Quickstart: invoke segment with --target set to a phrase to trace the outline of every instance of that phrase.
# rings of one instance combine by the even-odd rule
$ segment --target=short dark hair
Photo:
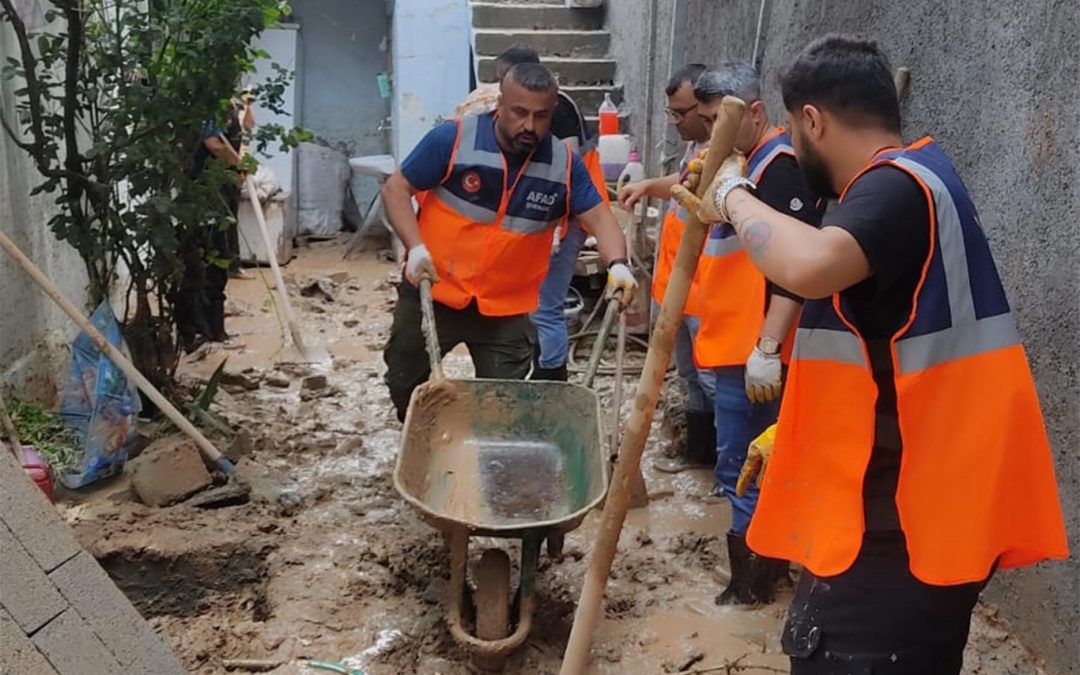
[[[891,132],[900,133],[901,125],[899,106],[890,64],[876,42],[843,35],[832,34],[819,38],[806,47],[781,74],[780,81],[784,106],[790,112],[795,112],[805,105],[814,105],[835,114],[850,125],[878,127]]]
[[[526,63],[532,63],[536,64],[540,63],[540,58],[537,50],[528,45],[520,43],[515,43],[498,55],[495,60],[496,67],[502,65],[508,69],[519,64]]]
[[[550,70],[541,64],[525,62],[515,65],[505,75],[503,83],[512,82],[528,90],[536,92],[553,91],[557,90],[557,82]]]
[[[694,96],[700,103],[710,103],[718,99],[729,95],[738,97],[748,104],[761,98],[760,89],[760,80],[756,70],[748,63],[732,62],[723,64],[717,68],[704,71],[697,79],[694,84]]]
[[[688,83],[692,86],[699,76],[703,72],[707,69],[706,65],[699,63],[690,63],[683,66],[673,73],[666,86],[665,93],[669,96],[673,96],[683,84]]]

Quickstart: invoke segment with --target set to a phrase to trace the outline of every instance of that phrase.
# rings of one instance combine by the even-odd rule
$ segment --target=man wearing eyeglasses
[[[699,104],[694,95],[694,84],[707,67],[701,64],[687,64],[673,74],[666,87],[667,102],[666,113],[687,147],[678,172],[629,184],[620,189],[618,201],[627,211],[631,211],[636,203],[646,196],[670,201],[658,237],[656,258],[653,275],[652,296],[657,303],[662,301],[685,224],[685,211],[674,200],[670,200],[671,190],[685,171],[687,165],[705,145],[709,137],[709,129],[699,114]],[[698,370],[693,360],[693,343],[698,327],[699,305],[696,282],[691,290],[684,311],[684,320],[677,333],[675,351],[677,372],[687,385],[686,437],[682,444],[683,456],[675,459],[661,458],[654,464],[658,470],[675,473],[694,466],[712,467],[715,462],[715,431],[713,421],[713,388],[714,376],[709,370]]]

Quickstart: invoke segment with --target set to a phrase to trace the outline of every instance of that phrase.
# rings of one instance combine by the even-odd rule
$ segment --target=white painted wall
[[[51,399],[65,372],[67,356],[66,345],[77,330],[70,321],[5,254],[0,253],[0,383],[14,388],[22,395]],[[28,159],[0,130],[0,229],[57,284],[62,292],[81,308],[86,301],[86,276],[81,260],[70,246],[55,239],[46,223],[56,210],[53,195],[29,196],[29,192],[42,180]],[[0,83],[0,113],[9,121],[14,122],[13,82]],[[0,24],[0,61],[13,53],[14,38],[4,24]]]
[[[469,54],[471,18],[467,0],[395,0],[392,22],[393,76],[393,152],[400,162],[441,116],[449,118],[455,106],[468,94],[470,65]]]

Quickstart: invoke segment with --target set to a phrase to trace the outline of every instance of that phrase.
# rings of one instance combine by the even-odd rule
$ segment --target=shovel
[[[279,302],[292,340],[305,362],[325,364],[331,361],[329,353],[325,347],[306,344],[295,317],[281,271],[276,258],[276,248],[272,243],[262,206],[257,194],[253,178],[249,173],[245,178],[249,199],[255,214],[261,237],[271,269]]]
[[[607,499],[603,510],[600,528],[584,583],[560,673],[564,675],[582,675],[588,662],[591,640],[602,613],[603,595],[629,505],[631,480],[640,469],[640,462],[656,407],[658,396],[672,353],[676,334],[707,231],[695,214],[691,214],[683,234],[655,329],[651,337],[633,411],[626,428]],[[712,134],[701,177],[696,191],[699,196],[707,189],[720,165],[732,151],[745,108],[745,102],[729,96],[724,98]]]

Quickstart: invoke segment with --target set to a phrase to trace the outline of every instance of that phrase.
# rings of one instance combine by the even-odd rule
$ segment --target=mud
[[[211,411],[251,437],[238,466],[254,487],[249,504],[202,510],[185,504],[157,510],[134,503],[123,477],[88,494],[67,495],[63,508],[77,535],[195,674],[223,673],[226,659],[271,659],[277,675],[314,674],[301,659],[337,661],[372,675],[471,673],[468,654],[451,640],[444,619],[450,557],[439,533],[425,524],[393,487],[392,473],[402,434],[383,384],[380,352],[389,328],[395,270],[369,253],[364,260],[342,261],[343,243],[329,242],[301,250],[285,269],[308,340],[330,348],[332,365],[301,364],[276,320],[268,272],[230,283],[229,331],[235,335],[234,349],[215,349],[182,364],[182,376],[194,384],[208,377],[220,362],[246,382],[220,393]],[[651,460],[662,452],[661,413],[642,462],[653,503],[629,514],[605,599],[605,618],[595,638],[590,674],[659,673],[715,668],[714,672],[788,672],[777,641],[790,589],[772,606],[746,612],[714,606],[713,601],[727,575],[723,536],[730,519],[727,506],[702,502],[711,482],[706,470],[666,476],[652,471]],[[594,511],[566,540],[561,561],[541,555],[536,577],[536,617],[528,641],[509,658],[506,673],[557,673],[599,519]],[[981,608],[975,619],[966,672],[970,675],[1040,673],[1036,661],[1013,639],[991,608]],[[469,541],[472,565],[486,548],[502,548],[514,563],[511,584],[518,584],[520,545],[516,540],[478,537]],[[471,376],[467,354],[458,348],[444,359],[448,378]],[[322,374],[328,381],[317,397],[304,396],[303,379]],[[596,382],[603,410],[610,405],[613,379],[601,376]],[[634,378],[626,378],[623,415],[633,406]],[[526,470],[540,481],[540,467]]]

